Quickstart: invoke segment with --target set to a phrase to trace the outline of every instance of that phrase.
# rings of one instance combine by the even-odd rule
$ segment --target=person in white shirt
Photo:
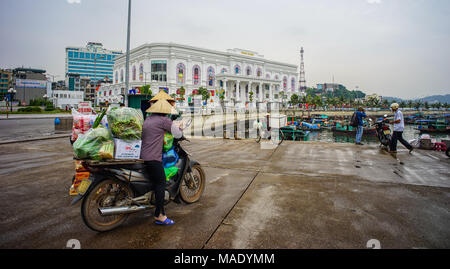
[[[392,105],[391,103],[391,108],[394,113],[393,129],[393,133],[390,145],[390,152],[393,153],[397,153],[397,141],[401,141],[399,142],[405,146],[405,147],[409,149],[409,153],[411,153],[413,149],[413,148],[402,136],[404,129],[404,120],[402,112],[399,110],[399,106],[397,103],[393,103]]]

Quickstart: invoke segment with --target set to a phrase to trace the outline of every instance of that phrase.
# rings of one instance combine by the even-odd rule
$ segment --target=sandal
[[[170,218],[166,218],[166,220],[162,222],[163,221],[159,221],[157,220],[156,219],[155,224],[169,226],[175,224],[175,222],[174,221],[169,219]]]

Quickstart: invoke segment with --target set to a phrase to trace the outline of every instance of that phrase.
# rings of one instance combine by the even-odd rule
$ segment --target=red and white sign
[[[78,103],[78,112],[84,114],[88,115],[92,114],[93,108],[92,110],[92,105],[90,101],[83,101]]]

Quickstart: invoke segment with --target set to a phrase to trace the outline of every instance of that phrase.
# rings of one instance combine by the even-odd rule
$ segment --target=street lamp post
[[[124,102],[126,107],[128,107],[128,100],[129,80],[129,71],[130,51],[130,30],[131,10],[131,0],[129,0],[128,7],[128,18],[127,37],[127,43],[126,62],[126,70],[125,83],[125,98]]]
[[[9,100],[10,98],[10,111],[13,112],[12,106],[13,106],[14,95],[15,95],[17,91],[15,89],[11,88],[8,91],[8,92],[10,95]]]

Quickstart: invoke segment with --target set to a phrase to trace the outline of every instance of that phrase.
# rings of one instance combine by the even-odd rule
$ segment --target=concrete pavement
[[[448,199],[450,195],[450,173],[448,169],[450,161],[443,153],[418,150],[410,155],[403,149],[395,156],[386,153],[377,146],[311,142],[285,142],[278,148],[264,150],[252,140],[191,139],[191,143],[183,142],[186,148],[204,167],[208,179],[204,195],[198,203],[189,205],[171,203],[167,207],[168,216],[176,221],[176,225],[169,227],[160,227],[153,224],[151,219],[152,211],[138,213],[131,216],[123,226],[113,231],[100,234],[86,228],[81,220],[79,204],[71,207],[68,192],[74,170],[71,148],[68,139],[54,139],[18,144],[0,145],[0,175],[3,180],[0,190],[2,213],[0,217],[0,248],[64,248],[68,239],[79,239],[82,248],[366,248],[367,240],[378,239],[382,248],[450,248],[450,216]]]
[[[71,118],[73,114],[69,113],[57,113],[53,114],[49,113],[45,113],[43,114],[10,114],[9,113],[8,118],[6,114],[0,114],[0,120],[13,119],[15,120],[20,119],[53,119],[57,117],[60,118]]]

